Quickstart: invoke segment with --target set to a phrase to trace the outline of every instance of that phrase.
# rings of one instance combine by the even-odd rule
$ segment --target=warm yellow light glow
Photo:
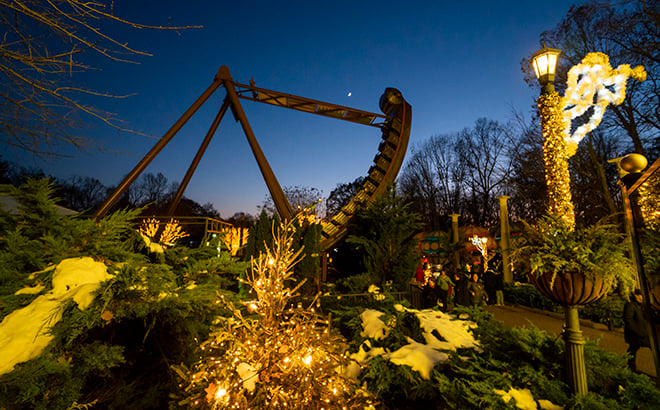
[[[628,76],[643,82],[647,74],[642,66],[631,69],[629,65],[621,65],[615,71],[611,68],[608,56],[602,53],[589,53],[582,61],[568,72],[566,97],[562,98],[554,91],[544,88],[544,93],[538,98],[544,143],[543,148],[546,184],[548,189],[548,212],[562,218],[571,228],[576,223],[570,188],[570,177],[567,160],[575,153],[580,140],[589,132],[596,128],[603,116],[606,106],[611,103],[619,105],[624,100],[626,83]],[[533,64],[537,76],[542,85],[554,80],[554,68],[559,50],[548,49],[544,48],[533,56]],[[592,114],[586,123],[579,126],[571,133],[572,120],[585,114],[592,107]]]
[[[154,239],[158,231],[159,227],[159,221],[154,218],[147,218],[149,219],[143,220],[142,224],[139,229],[140,233],[152,239]]]
[[[190,236],[182,229],[179,221],[172,219],[164,225],[163,231],[161,232],[160,237],[157,236],[160,226],[160,222],[155,218],[145,219],[139,229],[140,233],[149,238],[154,242],[157,242],[165,246],[171,246],[179,239]]]
[[[165,226],[160,236],[160,242],[164,245],[171,246],[179,239],[189,236],[182,228],[178,220],[171,219]]]
[[[656,172],[644,182],[638,189],[639,197],[638,202],[645,226],[652,229],[656,230],[660,229],[660,203],[658,199],[660,196],[660,177]]]
[[[221,240],[230,251],[233,257],[235,256],[242,246],[246,244],[249,234],[249,228],[233,227],[228,227],[221,230],[222,235]]]
[[[556,68],[557,60],[560,53],[560,50],[544,47],[532,56],[532,64],[537,78],[543,86],[547,81],[554,81],[554,77]]]
[[[487,237],[480,237],[475,235],[470,238],[471,243],[479,250],[483,258],[483,270],[485,273],[488,269],[488,263],[492,256],[489,259],[488,254],[488,249],[487,245],[488,239]]]
[[[544,142],[543,151],[546,184],[548,191],[548,212],[557,215],[571,227],[575,225],[575,218],[570,187],[570,176],[568,166],[568,151],[563,117],[561,107],[561,99],[556,92],[549,92],[540,96],[538,100],[540,111],[543,138]]]
[[[215,396],[216,399],[220,399],[227,394],[227,390],[223,388],[219,388],[216,393]]]
[[[252,260],[252,268],[241,281],[252,288],[257,300],[245,302],[249,310],[253,303],[259,307],[254,315],[247,316],[221,295],[219,300],[232,313],[232,317],[220,319],[209,340],[202,344],[203,356],[193,369],[188,370],[188,385],[184,388],[191,399],[184,404],[192,403],[204,396],[210,408],[252,409],[257,408],[281,409],[286,408],[366,408],[373,402],[371,396],[359,390],[359,384],[336,370],[347,367],[346,340],[336,332],[331,332],[328,318],[316,313],[311,306],[303,307],[302,302],[292,303],[291,299],[302,285],[293,278],[293,266],[300,260],[301,252],[291,250],[294,229],[288,229],[290,222],[275,234],[272,247]],[[221,384],[226,391],[219,393],[217,384]]]
[[[550,73],[554,74],[556,65],[557,57],[556,55],[552,55],[544,54],[534,59],[534,68],[537,78]]]

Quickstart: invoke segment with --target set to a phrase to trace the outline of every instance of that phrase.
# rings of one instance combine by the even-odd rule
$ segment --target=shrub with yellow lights
[[[230,251],[233,256],[235,256],[240,248],[247,243],[247,241],[249,234],[249,229],[240,227],[229,227],[221,230],[222,235],[221,240]]]
[[[575,218],[570,188],[570,176],[568,166],[568,157],[567,142],[565,138],[561,99],[556,92],[541,94],[538,100],[544,141],[543,150],[546,183],[548,191],[548,212],[559,217],[569,225],[573,227]]]
[[[159,237],[157,237],[160,226],[160,222],[154,218],[149,218],[144,220],[138,231],[144,236],[150,239],[151,241],[159,243],[165,246],[172,246],[179,239],[190,236],[182,229],[182,227],[179,222],[173,218],[165,224]]]
[[[165,226],[160,236],[160,242],[165,245],[171,246],[179,239],[189,236],[182,228],[178,220],[171,219]]]
[[[219,409],[361,409],[371,408],[373,399],[365,392],[358,389],[356,382],[342,374],[342,370],[348,362],[346,342],[341,335],[332,331],[329,320],[316,312],[312,306],[292,305],[291,299],[303,283],[294,284],[293,267],[300,259],[301,251],[293,252],[292,247],[295,232],[292,222],[274,231],[273,245],[252,262],[251,273],[242,281],[251,287],[256,299],[245,304],[250,317],[222,297],[216,302],[228,307],[232,317],[223,318],[209,339],[201,344],[201,358],[190,370],[182,366],[174,368],[184,380],[181,387],[185,397],[178,402],[180,406]]]
[[[158,220],[154,218],[147,218],[149,219],[143,220],[142,224],[139,229],[140,233],[152,239],[155,238],[157,233],[159,229],[160,224]]]

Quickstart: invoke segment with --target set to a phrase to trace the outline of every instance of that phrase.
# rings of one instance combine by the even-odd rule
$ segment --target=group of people
[[[490,270],[483,274],[479,270],[477,265],[472,266],[467,264],[459,271],[451,272],[441,265],[432,266],[426,257],[422,257],[417,267],[415,278],[416,285],[422,288],[422,299],[424,308],[429,308],[437,305],[443,311],[447,311],[450,305],[483,306],[489,303],[503,305],[503,280],[501,272]]]
[[[483,275],[478,266],[464,265],[461,271],[457,271],[450,275],[447,269],[441,265],[432,266],[426,257],[421,257],[415,273],[414,284],[422,289],[422,308],[431,308],[437,306],[444,312],[448,310],[450,305],[483,306],[489,303],[493,303],[499,306],[503,305],[503,274],[497,270],[487,270]],[[638,288],[630,296],[630,300],[625,303],[623,312],[625,341],[628,345],[628,366],[636,372],[636,360],[637,352],[643,347],[650,347],[648,328],[642,309],[642,293]]]

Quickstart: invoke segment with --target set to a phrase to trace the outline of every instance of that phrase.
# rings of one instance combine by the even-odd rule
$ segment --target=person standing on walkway
[[[465,267],[461,270],[460,270],[455,273],[454,282],[455,283],[454,290],[455,295],[454,298],[454,304],[457,305],[468,306],[470,303],[470,297],[468,289],[470,278],[469,273]]]
[[[441,268],[439,275],[435,278],[436,284],[436,290],[438,297],[438,302],[442,303],[441,309],[443,312],[447,312],[449,302],[448,297],[448,293],[450,285],[454,287],[454,282],[447,275],[445,270]]]
[[[626,352],[631,356],[628,360],[628,364],[631,370],[637,371],[636,358],[638,350],[642,347],[650,347],[648,331],[642,308],[642,292],[637,288],[631,295],[629,301],[624,304],[623,314],[624,324],[624,337],[625,341],[629,346]]]
[[[498,306],[504,306],[504,296],[503,291],[504,287],[503,274],[499,269],[494,272],[495,276],[495,304]]]
[[[468,289],[470,297],[470,302],[472,306],[485,306],[488,299],[484,286],[478,274],[479,273],[473,273],[472,278],[468,285]]]

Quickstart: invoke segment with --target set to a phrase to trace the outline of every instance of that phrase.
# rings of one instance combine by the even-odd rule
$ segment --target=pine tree
[[[358,211],[356,220],[349,231],[347,242],[361,252],[366,272],[374,284],[385,286],[386,282],[391,282],[394,290],[405,290],[416,264],[414,251],[417,243],[413,236],[422,229],[421,216],[417,213],[411,211],[411,203],[406,201],[403,197],[397,196],[395,187],[389,187],[387,191],[378,199]]]

